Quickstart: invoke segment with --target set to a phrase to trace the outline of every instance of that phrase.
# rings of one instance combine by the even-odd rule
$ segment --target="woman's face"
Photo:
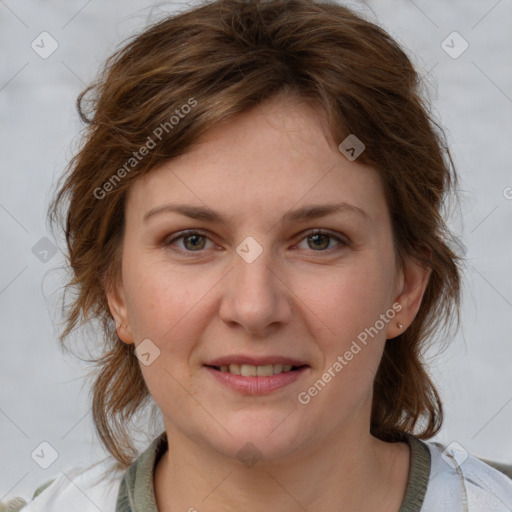
[[[368,434],[373,380],[387,339],[399,334],[397,322],[406,322],[398,311],[405,278],[396,268],[389,213],[380,179],[375,171],[347,158],[327,141],[323,113],[294,97],[279,97],[211,130],[190,152],[153,170],[130,188],[126,205],[126,228],[122,256],[122,281],[109,298],[110,307],[122,327],[118,332],[123,341],[140,345],[141,368],[150,392],[163,414],[167,432],[234,457],[249,442],[260,456],[276,459],[316,449],[343,432]],[[279,374],[286,364],[302,368]],[[236,368],[243,362],[255,364]]]

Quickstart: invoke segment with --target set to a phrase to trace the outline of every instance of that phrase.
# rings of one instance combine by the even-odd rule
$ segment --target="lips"
[[[245,364],[239,365],[233,363],[226,368],[223,364],[219,367],[207,365],[204,365],[205,370],[218,382],[239,394],[248,395],[265,395],[291,385],[309,373],[310,367],[307,365],[292,367],[289,365],[290,370],[284,371],[284,365],[273,365],[253,366]],[[283,370],[277,373],[270,374],[269,368],[273,369],[277,366],[282,366]],[[240,373],[232,372],[233,367],[240,367]]]
[[[233,363],[229,365],[209,366],[207,367],[223,372],[228,372],[232,374],[239,375],[246,377],[266,377],[286,372],[294,371],[307,366],[297,366],[277,364],[273,365],[256,366],[244,364],[237,364]]]
[[[279,364],[284,366],[289,365],[292,367],[310,366],[305,361],[284,356],[274,355],[255,357],[257,356],[234,355],[214,359],[204,364],[207,366],[214,367],[219,367],[224,365],[228,366],[232,364],[258,366],[277,365]]]
[[[295,371],[309,366],[299,360],[281,356],[250,357],[246,356],[235,355],[220,358],[213,360],[204,366],[223,372],[228,372],[232,374],[241,375],[245,377],[266,377],[285,372]]]
[[[250,356],[237,354],[213,359],[204,364],[205,368],[212,377],[222,384],[241,394],[248,395],[263,395],[274,392],[295,382],[308,372],[310,366],[303,360],[280,355],[256,356]]]

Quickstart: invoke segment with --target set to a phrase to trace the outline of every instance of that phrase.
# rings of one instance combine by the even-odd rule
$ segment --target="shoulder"
[[[22,508],[22,512],[68,512],[72,510],[79,510],[83,512],[96,512],[100,510],[104,512],[115,512],[119,486],[126,469],[114,460],[110,458],[88,467],[78,466],[63,470],[50,481],[37,489],[31,501]]]
[[[421,512],[453,512],[457,511],[486,512],[510,512],[512,508],[512,480],[499,471],[474,456],[470,455],[457,443],[451,443],[447,446],[434,442],[424,442],[430,451],[431,459],[431,467],[429,480]]]

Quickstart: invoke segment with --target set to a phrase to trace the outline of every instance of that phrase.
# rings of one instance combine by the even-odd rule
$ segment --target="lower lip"
[[[284,387],[296,381],[310,368],[306,366],[296,370],[282,373],[266,377],[247,377],[217,370],[209,366],[205,366],[212,376],[223,384],[240,393],[250,395],[265,395]]]

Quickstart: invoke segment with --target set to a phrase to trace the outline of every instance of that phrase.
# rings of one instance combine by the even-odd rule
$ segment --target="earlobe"
[[[426,289],[430,275],[431,269],[422,265],[417,261],[409,257],[405,264],[400,281],[399,291],[394,302],[400,304],[401,308],[397,314],[393,322],[388,325],[386,336],[387,339],[392,339],[403,333],[413,321],[420,308],[422,299]]]
[[[122,286],[116,285],[109,288],[106,293],[109,308],[115,322],[117,335],[122,342],[129,344],[133,344],[134,340],[130,325],[126,303]]]

